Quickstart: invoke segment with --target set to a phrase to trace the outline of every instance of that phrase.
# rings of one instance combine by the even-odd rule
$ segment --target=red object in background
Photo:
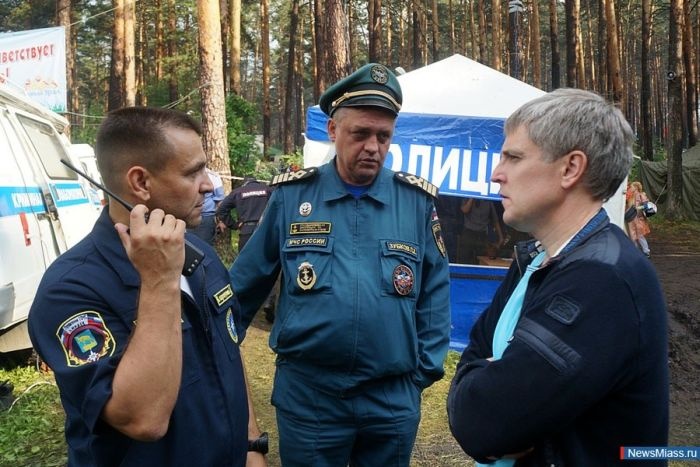
[[[20,218],[23,230],[24,237],[25,241],[25,246],[30,246],[31,244],[31,238],[30,236],[28,223],[26,218],[26,214],[23,212],[20,213]]]

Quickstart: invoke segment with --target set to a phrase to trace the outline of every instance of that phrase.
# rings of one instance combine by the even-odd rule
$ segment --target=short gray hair
[[[561,88],[529,102],[520,107],[505,122],[505,133],[510,134],[524,125],[532,142],[544,151],[546,160],[553,161],[575,150],[579,150],[585,153],[588,159],[588,166],[582,181],[595,199],[606,201],[615,193],[620,184],[628,174],[633,160],[633,151],[634,133],[621,111],[598,94],[578,89]]]

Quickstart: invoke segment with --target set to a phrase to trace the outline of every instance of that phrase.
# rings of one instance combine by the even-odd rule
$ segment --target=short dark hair
[[[149,170],[156,171],[164,167],[171,153],[171,146],[163,133],[166,128],[190,129],[201,136],[202,132],[200,124],[186,113],[170,109],[150,107],[126,107],[109,112],[98,130],[95,145],[95,154],[99,170],[106,187],[116,191],[121,191],[118,182],[120,175],[135,165],[141,165]]]

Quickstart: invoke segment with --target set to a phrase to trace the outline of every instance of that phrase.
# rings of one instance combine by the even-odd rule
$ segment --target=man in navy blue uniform
[[[421,391],[443,376],[443,361],[448,349],[450,325],[448,263],[434,201],[438,189],[421,178],[405,173],[395,173],[384,167],[403,95],[395,75],[383,65],[370,63],[329,88],[320,99],[320,108],[329,116],[328,133],[336,148],[336,158],[322,167],[280,174],[273,181],[274,191],[259,226],[231,268],[232,282],[241,302],[243,325],[247,326],[282,270],[277,313],[269,343],[278,356],[272,400],[276,410],[283,466],[408,466],[420,417]]]
[[[658,279],[651,264],[616,225],[611,224],[602,204],[619,188],[632,163],[633,132],[621,112],[594,92],[562,88],[525,104],[506,120],[501,159],[491,178],[500,185],[504,223],[537,239],[518,245],[516,259],[490,305],[475,324],[456,371],[448,397],[450,429],[465,451],[479,462],[497,466],[607,466],[624,464],[619,453],[624,446],[666,446],[668,431],[668,373],[666,307]],[[666,461],[656,460],[642,465],[665,465]]]
[[[29,330],[35,349],[54,372],[66,414],[65,432],[70,466],[142,465],[167,466],[236,466],[265,465],[264,453],[248,452],[249,445],[264,451],[248,398],[239,347],[239,308],[226,270],[211,247],[197,237],[185,233],[186,226],[195,227],[200,221],[204,195],[213,188],[205,170],[207,159],[202,148],[199,125],[186,114],[170,110],[150,108],[126,108],[109,113],[100,128],[96,143],[96,158],[106,187],[135,208],[130,211],[112,199],[86,238],[55,261],[45,273],[29,315]],[[185,237],[205,255],[190,277],[182,276],[185,257]]]

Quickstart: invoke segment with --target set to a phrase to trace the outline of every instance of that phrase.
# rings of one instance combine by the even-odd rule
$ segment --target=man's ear
[[[562,166],[562,187],[566,189],[571,187],[580,182],[587,168],[588,162],[586,154],[579,150],[574,150],[567,154],[561,158]]]
[[[128,171],[126,175],[126,191],[130,193],[143,202],[145,202],[149,200],[151,196],[151,177],[149,171],[141,166],[132,166]]]
[[[327,132],[331,141],[335,143],[336,135],[335,136],[336,129],[336,125],[334,119],[330,118],[329,117],[327,124]]]

